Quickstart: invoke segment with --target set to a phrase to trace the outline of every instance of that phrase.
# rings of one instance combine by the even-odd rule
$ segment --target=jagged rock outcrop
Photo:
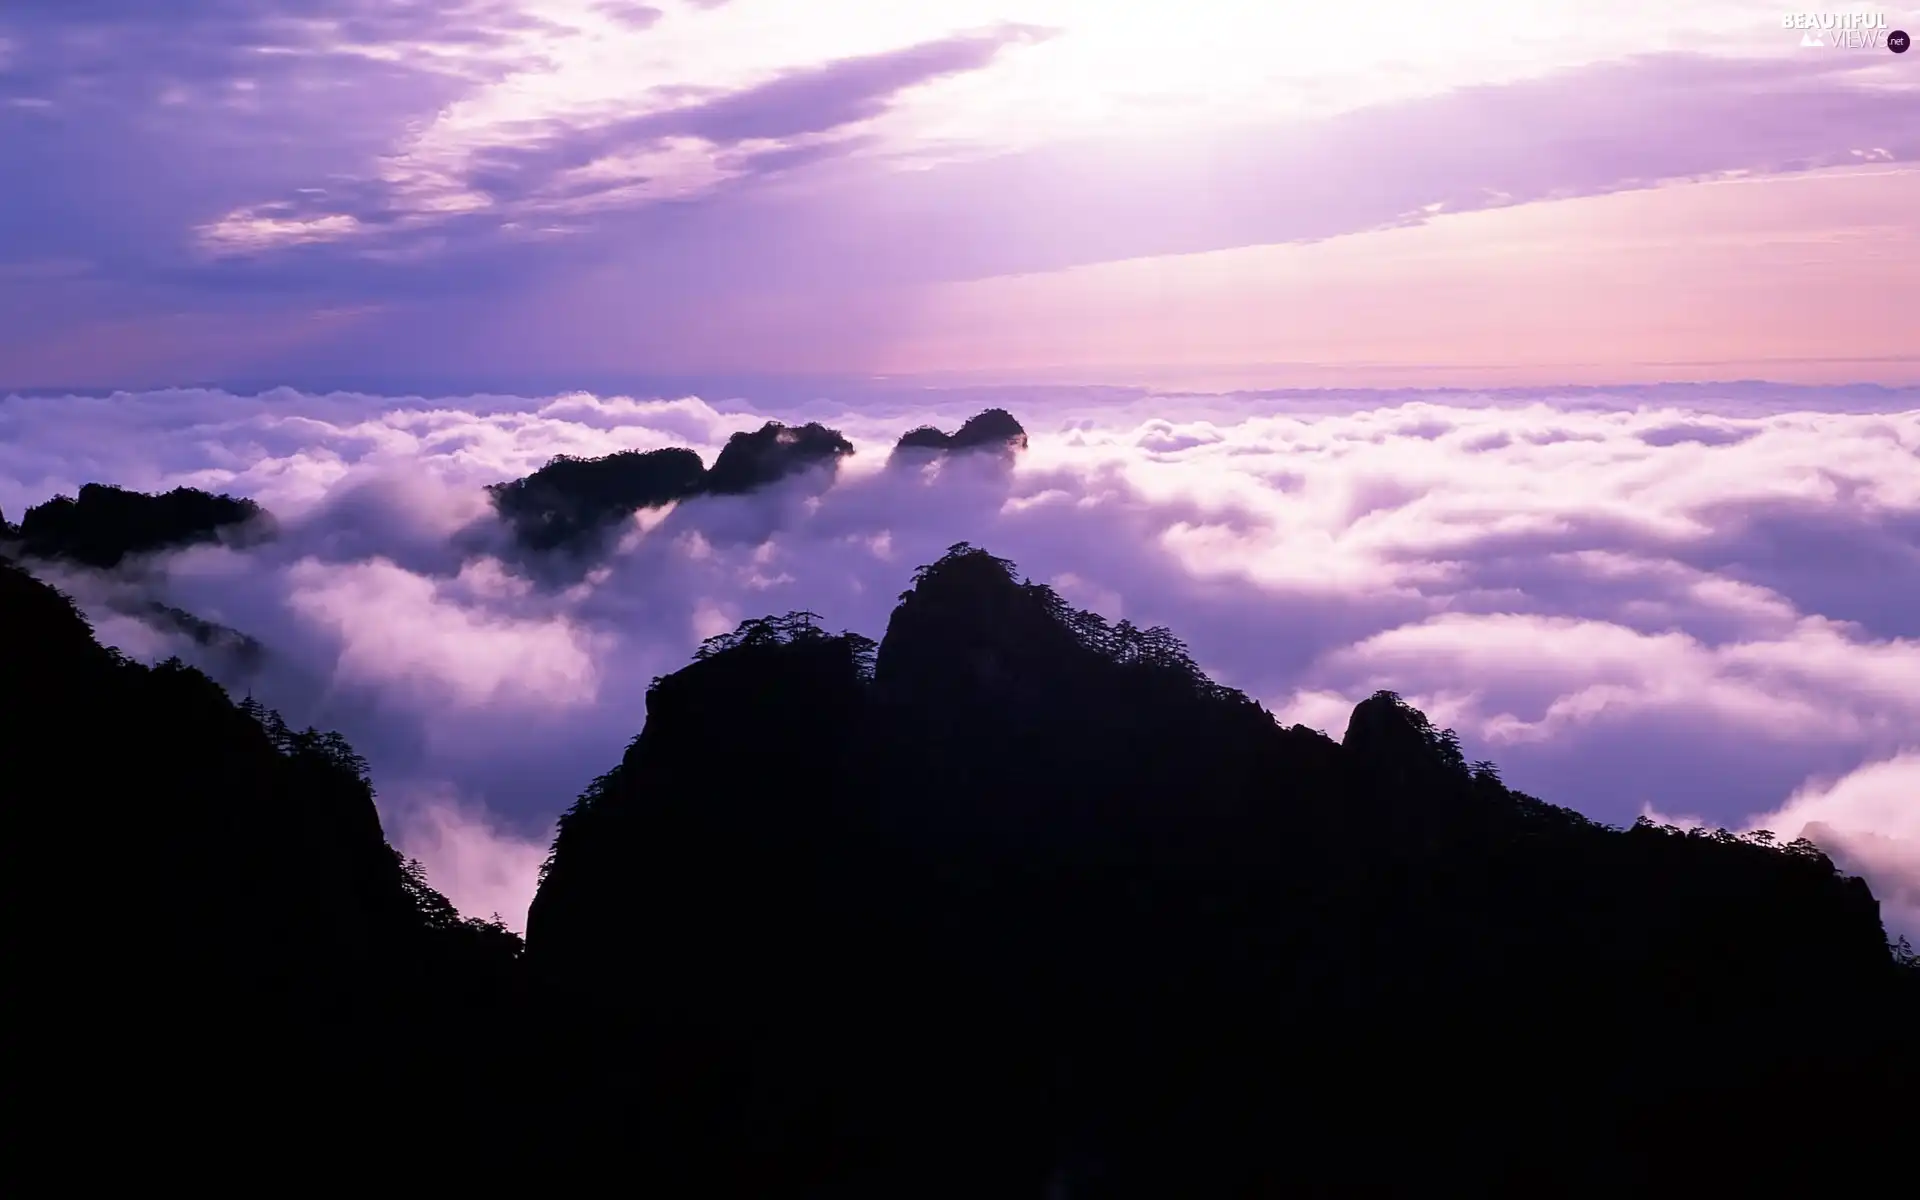
[[[830,467],[855,451],[850,442],[838,432],[815,421],[793,428],[776,421],[769,421],[756,431],[734,433],[723,447],[705,481],[704,490],[717,495],[745,493],[817,467]]]
[[[641,510],[659,507],[699,492],[707,473],[698,453],[686,448],[668,448],[650,451],[625,451],[594,459],[559,455],[533,474],[518,480],[487,487],[496,509],[525,547],[536,550],[550,550],[579,542]]]
[[[815,422],[794,428],[771,420],[759,429],[732,434],[709,471],[694,450],[676,447],[649,451],[624,451],[594,459],[559,455],[529,477],[488,486],[495,509],[523,547],[536,551],[592,549],[597,538],[633,514],[696,496],[745,494],[813,468],[832,466],[855,449],[840,433]]]
[[[418,1075],[460,1071],[438,1048],[475,1034],[472,1019],[497,1019],[517,985],[518,939],[501,927],[463,919],[384,839],[365,765],[339,735],[291,729],[258,704],[236,704],[208,677],[176,661],[146,667],[100,645],[72,601],[12,561],[0,557],[0,785],[13,856],[7,879],[15,897],[7,957],[21,1028],[73,1030],[54,1049],[58,1072],[30,1083],[42,1106],[80,1104],[130,1145],[149,1137],[210,1154],[243,1129],[249,1138],[322,1136],[336,1088],[353,1087],[360,1119],[387,1109],[406,1088],[431,1106],[451,1101]],[[178,1080],[197,1080],[194,1104],[179,1105]]]
[[[59,496],[27,509],[17,531],[21,555],[37,558],[62,559],[102,569],[115,567],[130,556],[225,539],[245,543],[272,535],[272,518],[255,501],[183,487],[162,494],[147,494],[92,482],[81,487],[76,497]]]
[[[1028,447],[1028,438],[1024,427],[1006,410],[992,407],[968,419],[951,435],[933,426],[921,426],[907,432],[896,442],[892,461],[901,462],[921,461],[930,456],[975,452],[989,452],[1011,458]]]
[[[681,448],[621,452],[598,458],[559,456],[528,477],[488,486],[496,510],[522,547],[536,552],[592,549],[600,536],[634,513],[700,495],[743,495],[817,468],[831,469],[855,449],[841,433],[814,421],[797,427],[770,420],[757,430],[734,433],[708,469],[693,450]],[[891,462],[924,461],[928,455],[983,453],[1012,457],[1027,448],[1027,432],[1011,414],[995,407],[970,418],[952,435],[927,426],[902,435]]]

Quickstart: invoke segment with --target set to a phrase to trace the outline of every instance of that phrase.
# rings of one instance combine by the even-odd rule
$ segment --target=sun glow
[[[1622,54],[1681,49],[1702,53],[1795,52],[1780,35],[1778,11],[1757,0],[1707,0],[1678,9],[1654,0],[1448,0],[1349,0],[1339,5],[1288,0],[841,0],[734,0],[718,5],[661,2],[657,17],[604,0],[528,0],[529,25],[510,49],[486,50],[493,77],[411,130],[383,161],[382,177],[406,218],[433,221],[500,205],[480,180],[488,154],[705,101],[838,63],[963,36],[997,35],[1003,46],[988,65],[911,82],[874,97],[882,112],[832,135],[863,137],[864,151],[908,166],[1088,137],[1123,143],[1230,125],[1315,116],[1477,84],[1527,77]],[[685,138],[671,147],[613,147],[579,169],[587,179],[632,174],[631,199],[686,198],[733,178],[733,148]],[[255,223],[249,241],[351,237],[361,230],[343,225],[277,230]]]

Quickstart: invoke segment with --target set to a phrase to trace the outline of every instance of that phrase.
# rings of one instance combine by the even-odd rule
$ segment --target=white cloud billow
[[[1596,393],[1151,396],[1109,392],[901,393],[771,414],[840,427],[860,449],[830,489],[804,480],[754,496],[699,498],[635,521],[594,568],[561,573],[522,561],[491,524],[482,485],[527,474],[555,455],[691,444],[710,462],[727,435],[766,419],[742,404],[573,396],[422,399],[196,392],[0,400],[0,505],[8,514],[94,479],[146,489],[186,484],[256,496],[281,518],[281,537],[253,549],[197,548],[155,566],[165,600],[258,637],[271,653],[254,691],[294,720],[341,728],[371,760],[394,835],[466,909],[520,918],[550,821],[640,728],[648,679],[684,664],[697,641],[746,617],[804,607],[877,637],[910,570],[960,539],[988,547],[1087,607],[1175,629],[1209,671],[1267,701],[1282,717],[1339,733],[1350,705],[1376,687],[1396,689],[1460,732],[1470,756],[1496,759],[1513,785],[1619,823],[1645,810],[1697,813],[1718,825],[1803,824],[1877,884],[1891,922],[1915,925],[1915,746],[1920,730],[1920,392],[1796,392],[1739,386]],[[923,420],[946,426],[997,402],[1028,425],[1033,448],[1013,470],[962,458],[928,473],[881,470],[893,438]],[[108,581],[60,575],[128,652],[151,656],[172,647],[108,608]]]

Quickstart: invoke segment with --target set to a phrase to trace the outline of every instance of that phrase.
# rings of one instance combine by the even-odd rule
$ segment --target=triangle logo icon
[[[1801,47],[1820,47],[1825,45],[1820,33],[1816,31],[1809,31],[1804,34],[1800,43]]]

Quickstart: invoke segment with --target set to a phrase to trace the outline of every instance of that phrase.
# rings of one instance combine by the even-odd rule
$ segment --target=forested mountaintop
[[[487,486],[495,513],[523,549],[536,552],[591,551],[611,527],[638,512],[698,496],[747,494],[813,470],[831,471],[855,449],[841,432],[813,421],[796,427],[770,420],[757,429],[732,433],[709,468],[694,449],[683,447],[619,451],[596,458],[559,454],[528,476]],[[0,547],[21,556],[109,569],[136,555],[223,540],[247,544],[273,537],[277,523],[256,501],[181,486],[162,494],[148,494],[91,482],[72,496],[57,496],[27,509],[17,527],[0,515]],[[1027,432],[1006,410],[988,409],[966,421],[952,436],[925,425],[902,435],[893,455],[900,462],[921,462],[929,457],[989,453],[1008,459],[1027,448]]]
[[[1810,1145],[1869,1144],[1911,1080],[1912,974],[1891,957],[1872,895],[1807,842],[1639,825],[1619,831],[1503,786],[1493,764],[1463,762],[1457,739],[1388,692],[1357,705],[1342,741],[1278,723],[1252,699],[1207,680],[1172,634],[1079,612],[990,553],[963,544],[917,574],[880,640],[823,631],[810,613],[753,622],[706,644],[688,668],[655,682],[641,735],[564,817],[529,924],[529,973],[574,1019],[547,1044],[565,1095],[593,1097],[646,1062],[668,1080],[643,1122],[664,1162],[689,1145],[726,1164],[744,1191],[885,1161],[899,1187],[932,1162],[964,1194],[1036,1194],[1047,1171],[1066,1172],[1081,1195],[1273,1195],[1304,1179],[1390,1188],[1650,1187],[1673,1170],[1726,1170],[1716,1138],[1746,1139],[1787,1113]],[[566,1127],[613,1139],[589,1100]]]

